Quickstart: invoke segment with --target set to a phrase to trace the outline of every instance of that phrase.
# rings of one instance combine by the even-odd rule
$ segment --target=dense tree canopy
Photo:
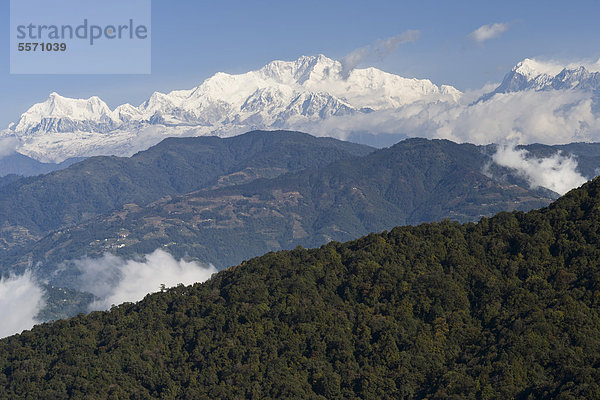
[[[31,331],[0,341],[0,397],[34,399],[174,398],[189,399],[240,398],[388,399],[443,398],[493,399],[520,398],[600,398],[600,179],[572,192],[540,211],[504,213],[465,226],[451,221],[398,228],[345,243],[333,242],[318,249],[273,252],[216,274],[210,281],[190,287],[181,286],[146,297],[142,302],[36,327]]]

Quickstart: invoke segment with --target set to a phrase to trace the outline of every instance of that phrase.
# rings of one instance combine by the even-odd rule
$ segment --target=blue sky
[[[600,2],[592,1],[489,1],[311,1],[244,1],[152,0],[152,75],[9,75],[9,29],[5,28],[0,40],[0,127],[4,127],[34,103],[42,101],[53,91],[71,97],[101,96],[111,107],[127,102],[137,105],[150,96],[152,92],[195,87],[217,71],[237,73],[259,68],[273,59],[291,60],[303,55],[324,54],[337,60],[356,49],[409,30],[420,30],[420,37],[416,42],[403,44],[392,54],[383,59],[369,58],[361,66],[373,66],[407,77],[427,78],[438,84],[451,84],[462,90],[478,88],[488,82],[498,82],[515,63],[526,57],[564,61],[595,60],[600,57],[600,29],[597,24],[597,17],[600,13]],[[469,34],[481,26],[495,23],[507,24],[507,29],[497,37],[479,43],[469,38]],[[9,26],[9,0],[2,0],[4,9],[0,16],[5,27]]]

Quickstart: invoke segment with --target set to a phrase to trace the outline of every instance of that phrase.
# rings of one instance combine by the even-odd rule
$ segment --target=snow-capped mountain
[[[533,59],[525,59],[517,64],[504,78],[501,84],[492,92],[484,96],[482,100],[486,100],[498,93],[507,93],[531,90],[541,91],[544,90],[585,90],[596,91],[600,86],[600,64],[598,63],[587,65],[573,65],[561,66],[556,64],[540,62]]]
[[[294,61],[274,61],[259,70],[237,75],[218,73],[206,80],[198,87],[188,90],[177,90],[167,94],[156,92],[146,101],[137,107],[125,103],[112,111],[98,96],[85,100],[68,98],[52,93],[47,100],[31,107],[4,134],[18,137],[23,143],[20,151],[39,159],[57,161],[69,157],[99,154],[113,154],[126,155],[153,144],[166,136],[217,134],[221,136],[234,135],[250,129],[292,129],[309,122],[317,122],[326,119],[393,109],[417,102],[445,102],[456,103],[462,93],[451,86],[437,86],[428,80],[408,79],[373,68],[355,69],[346,77],[342,75],[342,64],[322,55],[309,57],[304,56]]]
[[[455,141],[482,144],[510,140],[525,143],[537,142],[551,144],[579,141],[600,141],[600,61],[595,63],[562,65],[529,59],[519,62],[494,89],[481,96],[481,91],[463,94],[452,86],[438,86],[428,80],[409,79],[372,68],[344,71],[341,62],[320,55],[289,61],[274,61],[258,70],[236,75],[217,73],[193,89],[153,94],[139,106],[124,104],[112,110],[97,96],[85,100],[65,98],[53,92],[46,101],[33,106],[5,131],[0,132],[0,138],[8,136],[19,140],[18,152],[45,162],[59,162],[68,158],[96,155],[129,155],[149,147],[170,136],[195,136],[206,135],[231,136],[255,129],[282,129],[299,130],[318,135],[368,142],[368,134],[391,134],[388,144],[410,136],[451,139]]]
[[[16,133],[27,134],[32,134],[48,132],[69,132],[81,130],[82,131],[108,131],[115,128],[119,122],[113,116],[113,111],[99,98],[95,96],[86,100],[80,99],[70,99],[63,97],[56,93],[51,93],[45,102],[36,104],[23,114],[19,120],[12,128]]]

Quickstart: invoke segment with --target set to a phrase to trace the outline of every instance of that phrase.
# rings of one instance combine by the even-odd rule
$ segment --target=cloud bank
[[[159,249],[138,260],[126,260],[111,254],[107,254],[98,259],[84,258],[73,262],[75,267],[81,272],[78,285],[78,289],[94,294],[99,299],[90,305],[90,310],[107,310],[113,305],[142,300],[147,294],[159,291],[163,283],[167,288],[175,286],[181,283],[187,285],[208,280],[217,270],[213,265],[202,265],[196,262],[179,261],[165,251]]]
[[[371,56],[375,56],[381,59],[396,51],[401,44],[413,42],[417,41],[420,36],[420,31],[416,30],[408,30],[398,35],[384,39],[377,40],[374,44],[356,49],[347,55],[341,60],[342,68],[342,75],[346,77],[349,76],[350,72],[358,66],[363,61]]]
[[[562,195],[574,188],[580,186],[588,180],[577,171],[577,161],[572,157],[566,156],[558,152],[551,157],[541,159],[531,156],[527,150],[523,149],[516,149],[514,145],[504,145],[498,147],[496,152],[493,156],[493,160],[496,164],[516,170],[518,174],[527,180],[532,188],[544,187]]]
[[[406,137],[418,137],[446,139],[461,143],[466,142],[480,144],[515,142],[519,144],[542,143],[550,145],[582,141],[593,142],[600,141],[600,114],[595,114],[592,94],[580,91],[526,91],[501,94],[497,94],[488,100],[472,104],[441,102],[432,103],[420,102],[412,103],[394,110],[385,110],[340,117],[332,117],[324,121],[303,123],[292,128],[306,131],[321,136],[333,136],[344,140],[353,132],[368,132],[380,134],[400,134]],[[472,97],[467,93],[463,97],[467,99]]]
[[[0,279],[0,338],[10,336],[32,328],[37,322],[36,317],[40,310],[45,306],[44,295],[44,291],[38,284],[32,276],[31,272],[27,271],[23,275],[17,276],[12,276]]]
[[[480,43],[482,43],[488,40],[498,37],[503,33],[509,28],[509,24],[505,23],[496,23],[492,24],[486,25],[481,26],[467,36],[474,41]]]

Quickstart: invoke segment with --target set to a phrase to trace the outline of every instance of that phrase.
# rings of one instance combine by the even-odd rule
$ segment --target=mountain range
[[[600,255],[600,179],[595,179],[540,211],[506,213],[463,225],[450,221],[397,228],[345,243],[333,242],[312,251],[301,248],[264,255],[218,273],[205,283],[178,287],[150,295],[138,303],[127,303],[108,310],[40,326],[0,341],[0,396],[4,398],[261,398],[367,399],[528,398],[591,399],[600,392],[600,304]]]
[[[517,139],[534,134],[542,128],[532,115],[504,115],[506,101],[521,109],[523,99],[497,96],[520,93],[554,93],[556,99],[546,103],[557,124],[579,124],[572,129],[576,141],[592,141],[596,139],[595,99],[589,112],[585,111],[588,97],[596,98],[598,83],[597,64],[582,66],[569,65],[564,67],[529,59],[519,62],[496,88],[475,98],[472,93],[464,93],[449,85],[437,85],[426,79],[405,78],[373,68],[355,69],[346,74],[340,62],[319,55],[302,57],[293,61],[274,61],[255,71],[237,75],[217,73],[193,89],[153,94],[138,107],[127,104],[111,109],[96,95],[88,99],[71,99],[53,93],[43,102],[34,105],[0,135],[19,140],[19,152],[45,162],[60,162],[68,158],[101,155],[129,156],[156,144],[166,137],[217,135],[227,137],[256,129],[289,129],[309,131],[314,134],[370,143],[392,144],[403,138],[412,136],[448,139],[483,144],[496,141],[495,133],[489,126],[506,124],[523,126],[505,127],[504,132],[513,129]],[[549,135],[547,126],[543,143],[566,142],[560,138]],[[560,96],[566,93],[573,93],[567,99]]]
[[[160,250],[179,260],[208,263],[222,269],[266,252],[303,246],[314,247],[333,241],[344,241],[399,225],[411,225],[448,218],[460,222],[473,222],[505,210],[529,210],[547,205],[560,195],[548,188],[564,187],[563,192],[595,176],[600,168],[600,144],[578,143],[557,146],[537,145],[522,146],[512,149],[495,145],[479,146],[442,140],[406,139],[389,148],[378,150],[367,146],[290,131],[256,131],[228,138],[210,137],[170,138],[129,158],[96,156],[49,174],[25,178],[8,176],[0,181],[0,265],[2,274],[30,272],[46,284],[47,304],[38,317],[44,320],[66,317],[88,309],[94,298],[81,284],[81,262],[97,263],[107,257],[125,262],[139,259]]]
[[[218,73],[191,90],[179,90],[166,94],[155,92],[147,101],[136,107],[125,103],[112,110],[100,98],[70,99],[53,92],[47,100],[31,107],[3,135],[18,137],[22,142],[21,152],[45,160],[57,161],[69,157],[103,154],[129,155],[168,136],[194,136],[212,134],[227,136],[258,128],[277,129],[308,121],[319,121],[330,117],[364,113],[395,108],[418,101],[456,101],[461,92],[449,86],[437,86],[427,80],[407,79],[372,68],[354,70],[347,76],[343,76],[341,63],[321,55],[312,57],[302,57],[292,62],[274,61],[259,70],[237,75]]]
[[[34,105],[0,135],[20,152],[0,158],[0,242],[2,273],[30,271],[45,282],[49,300],[39,318],[52,319],[83,311],[94,298],[78,285],[78,260],[102,258],[109,254],[131,261],[160,249],[179,259],[212,263],[218,270],[266,252],[346,240],[399,225],[415,224],[449,218],[462,222],[475,221],[503,210],[528,210],[549,204],[555,198],[600,172],[600,147],[593,143],[573,143],[565,145],[489,145],[497,133],[515,142],[527,141],[526,136],[541,137],[543,143],[560,141],[552,130],[586,141],[595,138],[598,64],[564,66],[527,59],[517,64],[497,87],[480,93],[462,92],[448,85],[437,85],[428,80],[408,79],[372,68],[342,71],[342,64],[321,55],[288,62],[275,61],[258,70],[236,75],[218,73],[194,89],[154,94],[139,106],[124,105],[112,110],[99,98],[69,99],[54,93],[44,102]],[[240,134],[252,128],[272,128],[305,127],[319,136],[333,136],[386,146],[408,136],[447,137],[454,141],[412,139],[381,149],[281,130]],[[16,175],[35,175],[55,170],[49,174],[22,178]],[[471,141],[481,145],[456,144]]]
[[[261,178],[238,184],[207,188],[180,196],[170,196],[146,205],[129,202],[113,211],[74,225],[64,225],[25,248],[17,247],[18,259],[4,257],[4,263],[18,266],[37,265],[37,272],[57,285],[68,284],[71,271],[63,269],[64,276],[53,273],[61,263],[86,257],[100,257],[107,252],[127,258],[150,253],[160,247],[177,258],[188,257],[210,263],[221,269],[269,251],[294,248],[299,245],[313,247],[334,241],[342,241],[401,225],[415,224],[448,218],[462,222],[475,221],[503,210],[528,210],[546,205],[559,196],[545,188],[531,189],[527,181],[508,169],[495,165],[488,166],[487,175],[483,171],[491,158],[478,146],[425,139],[408,139],[388,149],[379,150],[365,156],[342,159],[323,166],[286,173],[270,179]],[[260,133],[266,137],[296,135],[278,132],[272,134]],[[257,132],[237,137],[256,136]]]
[[[51,174],[19,179],[5,185],[0,193],[0,219],[3,250],[0,255],[3,274],[29,271],[48,284],[48,308],[41,311],[40,318],[53,319],[86,310],[94,298],[81,287],[80,259],[95,262],[109,255],[124,260],[135,260],[161,249],[176,258],[210,263],[221,269],[269,251],[321,245],[331,241],[343,241],[398,225],[415,224],[447,218],[462,222],[475,221],[503,210],[528,210],[549,204],[559,194],[531,182],[521,171],[496,163],[497,146],[478,146],[441,140],[409,139],[381,150],[328,138],[316,138],[303,133],[280,131],[272,132],[256,131],[225,139],[215,137],[171,138],[130,158],[93,157]],[[537,170],[543,170],[540,163],[562,154],[563,160],[577,159],[578,173],[591,178],[600,166],[600,144],[572,144],[563,146],[534,145],[515,149],[524,152]],[[552,164],[550,173],[564,167]]]
[[[256,132],[251,134],[225,139],[214,137],[167,139],[157,146],[128,158],[110,157],[92,157],[69,167],[49,174],[20,179],[4,186],[0,192],[0,248],[5,250],[37,240],[50,231],[76,224],[129,203],[144,205],[164,197],[187,193],[207,187],[232,185],[263,177],[268,178],[287,172],[322,166],[341,159],[367,154],[375,149],[366,146],[343,142],[328,138],[315,138],[307,134],[275,132]]]

